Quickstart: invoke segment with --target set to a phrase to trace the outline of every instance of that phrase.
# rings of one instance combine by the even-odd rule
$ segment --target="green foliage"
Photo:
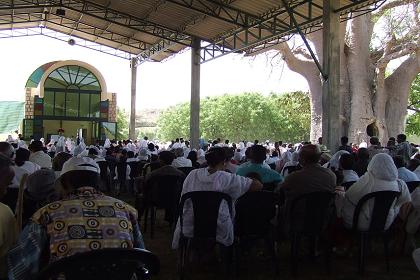
[[[279,95],[273,93],[267,97],[261,95],[257,93],[245,93],[238,95],[225,95],[218,97],[212,97],[201,100],[200,119],[200,124],[201,136],[206,139],[214,139],[218,137],[233,141],[258,139],[262,141],[271,140],[298,141],[309,138],[310,124],[310,111],[309,98],[308,93],[298,92]],[[160,140],[170,140],[180,137],[189,138],[189,120],[190,110],[189,103],[183,103],[165,110],[161,115],[158,121],[158,136]]]
[[[125,109],[117,107],[117,140],[123,140],[128,139],[128,133],[129,125],[128,118],[129,120],[129,115],[125,110]]]
[[[416,78],[413,82],[411,88],[409,96],[408,107],[412,109],[409,109],[409,113],[406,122],[406,133],[410,135],[420,135],[420,74],[418,74]]]

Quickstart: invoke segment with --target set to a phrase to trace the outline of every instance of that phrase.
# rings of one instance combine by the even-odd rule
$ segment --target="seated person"
[[[371,145],[367,148],[369,153],[369,158],[372,159],[373,157],[374,156],[379,153],[385,153],[389,154],[389,150],[381,146],[381,144],[378,137],[371,137],[370,139],[370,143]]]
[[[254,172],[258,173],[261,177],[263,184],[269,183],[273,183],[277,184],[283,181],[283,177],[279,173],[274,170],[270,168],[263,167],[263,164],[266,158],[266,147],[259,145],[255,145],[250,148],[251,163],[247,165],[242,165],[238,167],[236,174],[238,175],[245,176],[249,173]]]
[[[302,147],[299,153],[299,163],[302,167],[302,169],[294,172],[286,177],[283,183],[279,186],[279,190],[284,192],[286,204],[283,213],[284,221],[285,225],[284,229],[287,230],[289,223],[287,219],[290,209],[292,201],[298,197],[306,194],[319,191],[334,192],[336,185],[336,176],[330,169],[322,167],[318,162],[319,162],[321,156],[321,152],[318,145],[309,144]]]
[[[296,170],[301,169],[301,167],[299,164],[299,152],[293,152],[290,161],[285,163],[282,170],[280,174],[284,177],[285,177],[290,174],[289,173],[290,167],[295,167]]]
[[[226,158],[225,168],[226,166],[226,171],[230,172],[234,174],[236,173],[238,167],[239,166],[233,163],[232,164],[232,160],[234,155],[234,149],[226,146],[222,148],[226,149],[225,150]]]
[[[398,172],[398,178],[406,182],[420,181],[420,180],[415,173],[406,168],[403,156],[394,156],[393,161],[394,159],[394,164],[396,165]]]
[[[358,181],[359,177],[356,172],[352,170],[354,163],[354,156],[351,154],[342,154],[340,158],[340,168],[342,172],[343,176],[343,177],[342,183],[345,183]]]
[[[6,205],[0,202],[0,279],[7,279],[7,273],[6,256],[8,251],[14,244],[17,238],[18,232],[17,224],[13,213],[10,208]],[[11,184],[11,182],[14,177],[13,163],[10,158],[0,153],[0,201],[7,191],[7,187]]]
[[[38,140],[34,140],[29,146],[29,151],[30,149],[31,153],[29,160],[34,163],[38,164],[41,168],[45,168],[50,169],[52,168],[52,161],[50,156],[44,152],[44,146],[42,142]]]
[[[388,215],[388,216],[385,228],[387,230],[397,216],[400,208],[405,203],[411,201],[411,197],[408,189],[406,185],[402,180],[398,179],[398,171],[391,157],[387,154],[383,153],[379,153],[374,156],[368,166],[368,170],[349,190],[344,193],[344,196],[341,197],[343,206],[341,207],[337,207],[337,212],[341,214],[345,228],[352,228],[353,224],[353,216],[355,208],[361,198],[370,193],[380,191],[397,191],[401,193],[396,201],[392,206]],[[358,226],[360,230],[367,230],[369,226],[371,213],[369,207],[362,209],[363,212],[360,217]]]
[[[175,159],[175,155],[172,152],[168,151],[163,151],[159,153],[158,158],[159,156],[160,167],[152,171],[146,175],[145,180],[145,184],[148,184],[149,181],[154,178],[158,176],[178,176],[182,178],[185,178],[185,173],[180,170],[172,166],[173,160]]]
[[[358,175],[360,177],[366,173],[368,164],[369,164],[369,151],[366,149],[368,148],[359,148],[357,152],[357,158],[353,167],[353,169]]]
[[[127,163],[132,162],[139,162],[139,159],[135,157],[135,153],[132,151],[128,151],[127,154],[127,161],[126,161]]]
[[[78,253],[101,248],[144,248],[144,245],[137,220],[137,211],[126,203],[111,197],[106,196],[96,190],[99,183],[99,167],[95,161],[88,157],[73,158],[65,163],[60,177],[63,199],[47,205],[35,213],[20,235],[16,246],[9,251],[8,259],[9,271],[9,279],[33,279],[35,274],[48,264],[68,256]]]
[[[185,167],[192,167],[192,161],[184,157],[184,152],[183,148],[178,148],[174,150],[175,157],[176,157],[172,163],[172,166],[176,168]]]
[[[196,168],[200,168],[200,163],[198,163],[198,159],[197,152],[193,150],[188,153],[187,158],[188,159],[192,162],[192,167]]]
[[[100,156],[99,155],[99,149],[97,147],[93,146],[91,146],[88,151],[88,157],[89,157],[95,160],[96,162],[105,161],[105,158],[104,158]]]
[[[31,174],[40,169],[41,167],[38,165],[29,161],[30,154],[29,150],[22,148],[20,148],[15,151],[16,156],[15,159],[15,177],[12,184],[19,185],[21,179],[24,174]]]
[[[70,153],[62,152],[57,153],[52,161],[52,168],[54,171],[56,175],[56,178],[60,177],[63,166],[65,162],[71,158],[72,158],[72,155]]]
[[[229,173],[225,171],[225,158],[226,160],[225,150],[221,147],[212,147],[205,155],[208,164],[208,168],[203,168],[192,170],[185,180],[181,195],[194,191],[214,191],[226,193],[232,198],[233,205],[240,196],[249,191],[256,191],[262,189],[262,184],[255,180]],[[222,202],[220,207],[217,225],[217,232],[216,241],[226,246],[231,246],[234,240],[233,227],[233,217],[231,217],[226,203]],[[188,237],[193,237],[193,210],[191,202],[187,201],[184,206],[183,213],[183,234]],[[176,227],[172,244],[172,248],[177,249],[179,245],[180,231],[180,225],[178,220]]]
[[[24,190],[23,203],[23,224],[26,224],[35,212],[42,207],[59,199],[59,194],[55,188],[56,176],[54,170],[45,169],[41,169],[28,176],[26,183],[26,189]]]
[[[352,147],[349,145],[348,144],[349,140],[347,136],[342,136],[340,140],[341,140],[341,147],[340,145],[339,150],[341,150],[348,151],[346,152],[352,153]]]

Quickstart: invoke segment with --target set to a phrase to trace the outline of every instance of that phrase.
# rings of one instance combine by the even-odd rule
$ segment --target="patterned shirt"
[[[90,187],[84,187],[77,190],[62,200],[54,202],[38,210],[32,217],[30,222],[21,234],[16,247],[11,250],[8,257],[9,279],[26,279],[39,271],[41,265],[45,264],[44,257],[47,252],[46,258],[49,263],[77,253],[104,248],[145,248],[137,221],[137,211],[132,207],[121,201],[103,194]]]

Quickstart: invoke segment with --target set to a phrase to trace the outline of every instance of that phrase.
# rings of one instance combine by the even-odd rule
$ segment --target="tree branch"
[[[420,113],[420,109],[416,108],[417,107],[407,106],[407,109],[410,110],[411,110],[417,113]]]
[[[420,71],[420,50],[416,50],[418,51],[414,54],[410,54],[412,55],[407,59],[389,76],[385,80],[385,86],[390,89],[398,86],[396,85],[406,85],[409,87],[416,76]]]
[[[384,15],[387,10],[394,8],[412,3],[417,3],[418,0],[396,0],[394,1],[388,1],[379,8],[376,12],[372,13],[375,20],[377,20]]]

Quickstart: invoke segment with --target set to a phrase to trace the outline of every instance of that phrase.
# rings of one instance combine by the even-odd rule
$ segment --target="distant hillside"
[[[156,127],[158,119],[163,110],[164,109],[145,109],[138,112],[136,118],[136,128],[147,127]]]

